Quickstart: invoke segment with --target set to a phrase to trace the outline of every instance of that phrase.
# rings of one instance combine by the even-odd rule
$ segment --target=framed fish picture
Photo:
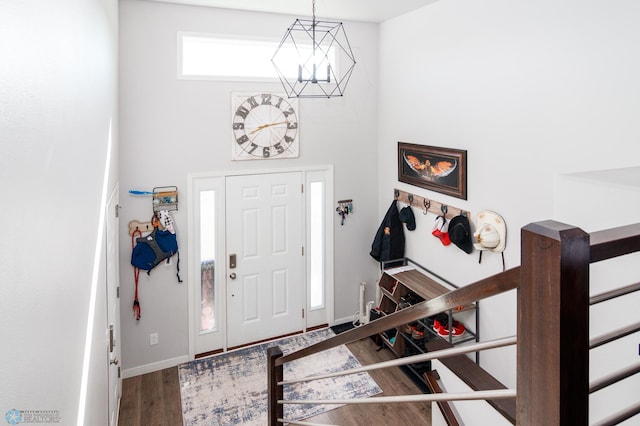
[[[462,150],[398,142],[398,177],[399,181],[466,200],[467,196],[466,168],[467,164],[467,150]]]

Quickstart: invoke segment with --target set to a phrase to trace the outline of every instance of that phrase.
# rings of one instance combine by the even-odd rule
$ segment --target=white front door
[[[235,176],[226,178],[226,254],[227,346],[232,347],[302,330],[305,283],[303,252],[303,221],[302,174],[298,172]]]
[[[119,363],[121,351],[120,346],[121,342],[120,335],[120,305],[119,296],[118,249],[119,245],[118,234],[118,189],[116,188],[112,194],[107,206],[106,237],[106,261],[107,269],[106,273],[107,299],[108,348],[109,372],[108,380],[109,390],[108,402],[109,406],[109,426],[116,426],[118,421],[118,413],[122,382]]]

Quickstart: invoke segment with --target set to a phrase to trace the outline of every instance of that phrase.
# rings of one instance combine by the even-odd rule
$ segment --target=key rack
[[[345,219],[347,215],[353,211],[353,206],[352,199],[345,199],[343,200],[339,200],[338,202],[338,206],[336,210],[341,217],[341,225],[344,225]]]
[[[460,214],[464,214],[467,218],[471,217],[470,212],[453,206],[444,204],[434,200],[410,193],[398,189],[394,189],[394,199],[401,202],[416,208],[423,210],[423,214],[431,213],[442,216],[444,213],[445,219],[450,219]]]

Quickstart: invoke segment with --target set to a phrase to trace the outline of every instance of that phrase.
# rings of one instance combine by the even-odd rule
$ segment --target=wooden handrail
[[[381,333],[389,329],[393,328],[452,309],[458,306],[469,304],[482,299],[494,296],[518,287],[520,276],[520,267],[515,267],[499,274],[486,278],[427,301],[421,302],[387,316],[372,321],[368,324],[347,331],[325,340],[282,357],[276,360],[276,365],[282,365],[288,362],[298,359],[367,337]]]

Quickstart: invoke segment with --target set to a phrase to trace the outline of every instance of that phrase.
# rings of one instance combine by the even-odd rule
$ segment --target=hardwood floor
[[[164,370],[130,378],[124,379],[119,419],[119,426],[182,426],[182,412],[177,367]],[[374,425],[431,425],[431,403],[399,403],[397,404],[355,405],[341,407],[311,418],[306,421],[347,426]],[[371,376],[383,390],[383,395],[420,394],[420,389],[396,367],[387,369],[372,371]],[[364,365],[395,358],[388,349],[377,351],[377,346],[371,339],[367,338],[347,345],[356,358]]]
[[[182,411],[177,366],[159,371],[125,379],[123,385],[118,425],[125,426],[175,426],[182,425]]]

